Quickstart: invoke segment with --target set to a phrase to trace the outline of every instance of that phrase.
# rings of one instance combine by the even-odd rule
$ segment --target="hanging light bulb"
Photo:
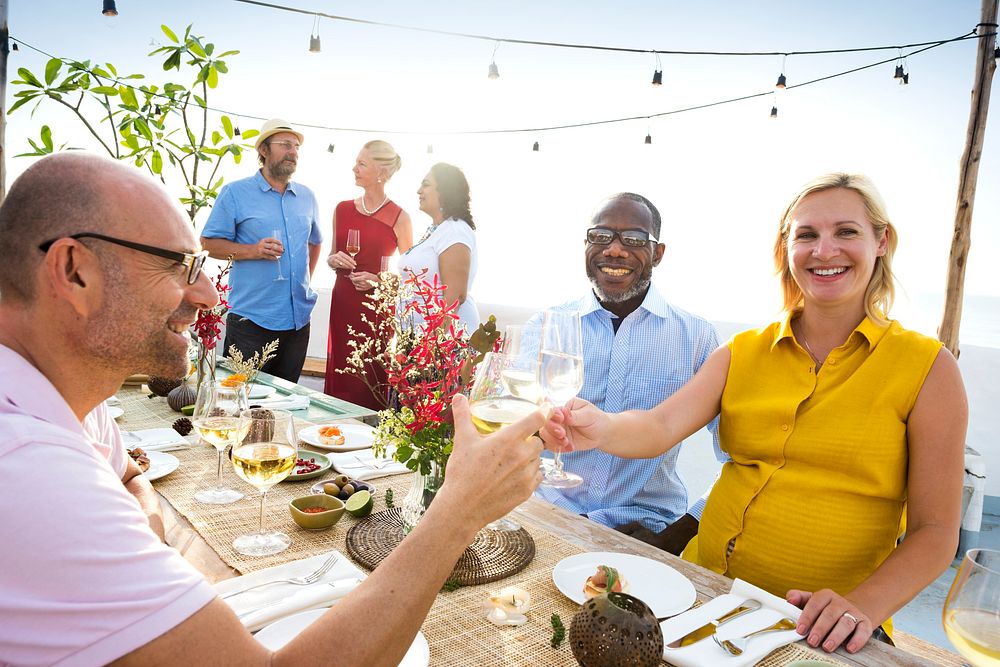
[[[335,145],[331,143],[332,144],[329,144],[327,149],[328,153],[334,153],[335,149]]]
[[[156,115],[160,115],[162,113],[161,108],[159,105],[155,105],[155,113]]]
[[[903,78],[904,74],[903,68],[902,64],[897,64],[895,69],[895,73],[893,78],[897,80],[901,80]]]
[[[316,14],[314,24],[310,39],[309,52],[312,53],[317,53],[321,52],[321,42],[319,34],[319,15]]]
[[[534,142],[532,149],[533,152],[538,152],[539,150],[539,142],[535,141],[537,142]]]
[[[118,15],[115,0],[103,0],[102,15],[109,17],[113,17]]]
[[[900,81],[900,85],[908,85],[908,81],[909,77],[908,73],[904,73]]]
[[[778,78],[776,85],[776,88],[781,89],[786,89],[786,79],[785,74],[781,73]]]
[[[17,42],[12,42],[11,47],[13,52],[14,51],[19,51],[19,48]]]
[[[499,78],[499,73],[498,68],[495,62],[491,62],[488,73],[488,77],[491,81]]]
[[[237,126],[235,127],[234,128],[234,135],[237,136],[241,136],[241,132],[239,127]]]
[[[644,143],[647,145],[651,145],[652,141],[651,134],[647,133],[645,137]]]
[[[662,70],[655,70],[652,81],[652,85],[657,86],[662,86]]]
[[[770,112],[770,118],[777,118],[778,116],[778,110],[776,106],[772,106],[772,108]]]

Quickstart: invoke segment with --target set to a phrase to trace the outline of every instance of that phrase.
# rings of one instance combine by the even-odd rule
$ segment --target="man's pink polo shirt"
[[[115,431],[102,405],[88,418],[86,430],[51,383],[20,355],[0,344],[0,644],[0,665],[101,665],[125,655],[177,626],[213,599],[215,590],[173,549],[161,543],[151,531],[136,499],[124,489],[115,446],[120,450],[120,440],[108,444],[100,435]]]

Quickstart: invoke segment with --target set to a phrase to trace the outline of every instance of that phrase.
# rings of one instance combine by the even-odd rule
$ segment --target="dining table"
[[[692,583],[696,594],[696,607],[730,591],[732,580],[533,496],[514,510],[511,517],[527,531],[534,543],[534,556],[525,568],[506,578],[487,584],[445,588],[439,593],[421,628],[430,650],[429,664],[435,667],[466,667],[473,665],[577,665],[568,640],[553,649],[551,617],[557,614],[567,630],[580,606],[562,593],[553,581],[553,571],[563,559],[591,552],[611,552],[639,556],[667,565]],[[193,501],[194,493],[215,483],[217,455],[215,449],[189,434],[187,447],[170,452],[178,461],[177,469],[152,482],[162,501],[167,543],[176,549],[213,584],[273,566],[338,550],[347,555],[348,531],[360,521],[371,520],[347,515],[326,531],[304,530],[293,522],[287,506],[292,499],[310,494],[311,485],[336,473],[300,481],[289,479],[273,488],[266,497],[265,524],[288,534],[293,542],[286,551],[267,557],[245,557],[231,548],[234,537],[257,528],[259,495],[226,466],[224,483],[245,493],[244,499],[229,505],[204,505]],[[898,630],[894,635],[896,647],[872,639],[855,655],[841,649],[831,654],[811,648],[801,641],[778,648],[756,664],[773,667],[805,660],[860,667],[962,665],[958,655]],[[123,431],[168,426],[179,417],[162,398],[150,398],[142,386],[124,385],[116,395],[124,414],[117,420]],[[371,412],[290,383],[275,386],[279,392],[311,396],[309,408],[294,411],[298,424],[344,424],[371,417]],[[487,621],[483,602],[505,586],[516,586],[529,592],[532,601],[527,623],[519,626],[497,626]],[[374,514],[387,510],[387,490],[399,506],[414,480],[411,472],[367,479],[374,487]],[[309,452],[308,444],[300,443],[300,457]],[[385,600],[385,604],[402,604],[401,600]]]

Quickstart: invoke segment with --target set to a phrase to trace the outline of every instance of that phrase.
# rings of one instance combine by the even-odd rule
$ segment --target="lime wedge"
[[[187,406],[183,406],[181,409],[182,414],[188,416],[192,416],[194,411],[194,405],[189,405]]]
[[[366,490],[359,490],[350,496],[346,502],[345,507],[346,511],[353,516],[358,517],[367,517],[371,512],[374,504],[372,494]]]

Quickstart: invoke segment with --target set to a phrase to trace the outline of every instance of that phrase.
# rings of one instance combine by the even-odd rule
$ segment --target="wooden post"
[[[971,108],[965,148],[960,163],[960,176],[955,219],[946,288],[943,318],[938,331],[938,337],[957,359],[959,355],[959,334],[966,267],[971,240],[970,231],[979,167],[984,141],[992,80],[996,65],[994,53],[997,38],[993,35],[978,39],[976,70],[971,97]],[[998,0],[982,0],[981,21],[978,28],[979,34],[996,33]]]
[[[6,120],[6,98],[9,43],[8,20],[8,0],[0,0],[0,204],[6,195],[6,147],[5,142]]]

